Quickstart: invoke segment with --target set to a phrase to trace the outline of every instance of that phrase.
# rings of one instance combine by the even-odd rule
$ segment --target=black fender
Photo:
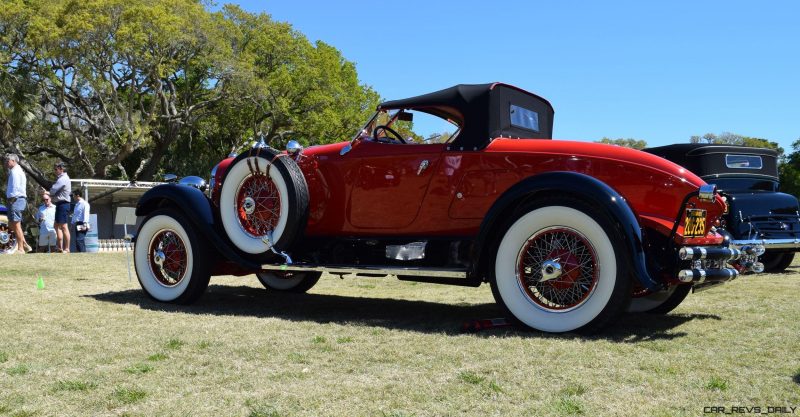
[[[582,199],[596,206],[612,219],[625,241],[632,269],[642,286],[648,289],[659,290],[663,285],[652,278],[647,268],[642,231],[635,215],[625,199],[607,184],[595,178],[581,173],[558,171],[536,175],[525,179],[514,185],[500,196],[487,213],[480,227],[473,254],[477,262],[473,263],[470,273],[470,279],[483,279],[494,255],[491,250],[498,242],[500,238],[495,232],[497,227],[505,221],[515,208],[532,199],[556,196],[570,196]]]
[[[208,239],[220,255],[244,268],[256,271],[261,269],[261,265],[243,258],[227,243],[227,239],[219,232],[212,209],[212,202],[203,192],[196,188],[178,184],[163,184],[152,188],[146,192],[137,203],[136,216],[146,216],[161,207],[168,206],[181,212],[198,229],[202,236]]]

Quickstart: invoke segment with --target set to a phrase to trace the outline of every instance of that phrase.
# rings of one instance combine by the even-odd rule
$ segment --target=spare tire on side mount
[[[276,251],[289,251],[301,238],[307,221],[309,200],[308,187],[302,172],[294,160],[274,149],[263,147],[256,147],[238,157],[231,163],[222,179],[219,206],[220,219],[229,241],[241,252],[257,260],[266,262],[279,260],[279,256],[274,253],[264,241],[269,233],[272,232],[272,241]]]

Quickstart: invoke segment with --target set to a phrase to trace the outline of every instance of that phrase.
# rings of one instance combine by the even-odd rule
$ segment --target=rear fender
[[[492,249],[499,241],[497,229],[520,205],[537,198],[560,196],[569,196],[579,198],[592,204],[611,218],[619,232],[624,238],[633,270],[641,285],[647,289],[656,290],[661,288],[661,284],[652,278],[647,268],[641,228],[634,213],[623,197],[608,185],[588,175],[572,172],[550,172],[530,177],[521,181],[510,188],[491,207],[483,221],[476,241],[475,252],[477,259],[470,272],[471,279],[481,279],[486,276],[493,256]]]

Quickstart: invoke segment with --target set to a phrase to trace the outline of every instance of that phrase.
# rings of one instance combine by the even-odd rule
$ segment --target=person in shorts
[[[27,208],[27,193],[26,195],[27,180],[24,172],[19,163],[19,157],[15,154],[7,154],[5,158],[6,166],[8,170],[8,179],[6,192],[6,196],[9,206],[8,211],[9,229],[15,233],[18,247],[15,253],[24,254],[33,250],[26,241],[21,224],[24,210]]]
[[[54,165],[55,174],[57,178],[50,190],[51,199],[56,208],[54,225],[56,230],[57,239],[56,248],[57,252],[69,253],[70,249],[70,233],[68,223],[68,216],[70,208],[71,196],[71,181],[66,171],[65,164],[61,162]]]

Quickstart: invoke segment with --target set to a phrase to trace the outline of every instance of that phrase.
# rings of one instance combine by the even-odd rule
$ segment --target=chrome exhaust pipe
[[[684,283],[694,283],[699,284],[708,281],[729,281],[738,277],[739,273],[736,269],[730,268],[722,268],[718,269],[687,269],[679,271],[677,279]]]
[[[713,247],[682,247],[679,251],[679,258],[682,260],[724,260],[726,261],[739,259],[742,255],[743,251],[735,248]]]

